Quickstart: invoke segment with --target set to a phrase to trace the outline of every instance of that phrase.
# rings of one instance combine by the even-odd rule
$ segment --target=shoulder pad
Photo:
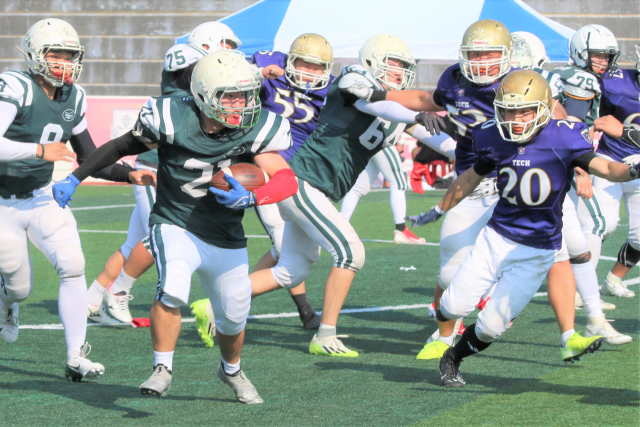
[[[30,106],[33,100],[33,89],[31,80],[20,73],[11,71],[0,74],[0,98],[7,99],[16,102],[20,106]]]
[[[256,137],[251,146],[251,151],[257,154],[268,152],[286,150],[292,146],[292,141],[289,121],[278,115],[268,110],[266,120],[262,121],[262,116],[259,123],[263,123],[260,127],[259,132]]]
[[[184,44],[177,44],[168,49],[167,53],[165,54],[164,69],[169,72],[174,72],[187,67],[203,58],[208,53],[204,50],[195,46]]]
[[[350,87],[356,83],[362,83],[368,87],[373,88],[374,86],[372,82],[364,75],[358,72],[348,72],[350,73],[343,74],[340,79],[338,83],[339,89],[345,89]]]
[[[589,100],[594,98],[596,94],[594,91],[591,91],[568,83],[564,85],[563,90],[566,94],[574,98],[581,100]]]
[[[157,143],[165,142],[169,144],[173,144],[175,130],[174,123],[174,118],[171,113],[173,109],[177,111],[175,115],[179,117],[180,109],[176,107],[176,100],[180,99],[182,104],[184,102],[182,97],[162,96],[164,97],[151,97],[142,108],[139,115],[139,123],[155,137]]]

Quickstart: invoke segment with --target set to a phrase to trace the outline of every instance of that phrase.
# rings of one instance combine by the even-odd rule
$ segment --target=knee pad
[[[7,275],[10,275],[18,271],[23,262],[19,254],[15,249],[15,248],[23,245],[24,244],[10,238],[3,241],[0,247],[0,273]]]
[[[623,244],[618,254],[617,261],[626,267],[630,268],[636,265],[640,260],[640,250],[636,249],[628,241]]]
[[[476,334],[479,339],[484,342],[493,342],[502,335],[506,330],[510,320],[504,319],[498,312],[485,309],[480,312],[476,326]]]
[[[294,266],[284,266],[279,262],[276,266],[271,269],[272,274],[279,285],[284,288],[291,289],[296,287],[306,280],[312,263],[304,262],[299,262]]]
[[[230,336],[236,335],[242,332],[245,328],[246,324],[246,320],[240,323],[236,323],[231,321],[227,319],[220,319],[216,316],[215,321],[217,333]]]
[[[348,248],[351,252],[350,256],[345,250],[337,250],[333,256],[334,258],[334,267],[343,268],[356,272],[360,271],[363,267],[365,263],[365,251],[364,244],[359,240],[352,242],[348,242]]]
[[[55,267],[60,278],[68,278],[80,276],[84,274],[85,266],[85,260],[81,247],[70,245],[65,245],[58,248],[55,253],[56,259]]]
[[[155,299],[159,301],[168,307],[173,308],[177,308],[185,304],[182,300],[172,296],[165,293],[163,289],[158,285]]]
[[[224,335],[237,335],[244,329],[250,309],[251,301],[251,281],[246,273],[243,273],[225,277],[220,283],[220,291],[219,295],[220,301],[212,301],[212,307],[214,311],[216,327],[217,331]]]
[[[32,282],[28,281],[24,283],[16,282],[12,284],[8,281],[4,279],[4,277],[0,274],[0,292],[6,296],[6,300],[19,303],[27,299],[30,295],[33,289]]]
[[[589,263],[591,259],[591,252],[587,252],[583,254],[573,258],[568,259],[572,265],[576,265],[585,264]]]

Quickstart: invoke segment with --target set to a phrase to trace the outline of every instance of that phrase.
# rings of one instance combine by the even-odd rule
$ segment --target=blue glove
[[[72,173],[65,179],[60,181],[53,185],[52,191],[54,199],[58,203],[61,208],[65,208],[65,206],[71,206],[72,196],[80,182]]]
[[[239,209],[244,209],[252,207],[256,205],[256,199],[254,193],[245,189],[239,182],[229,175],[225,174],[225,178],[228,184],[231,188],[229,192],[212,187],[208,188],[215,196],[217,201],[229,208],[238,210]]]
[[[406,219],[411,220],[414,227],[424,225],[433,222],[437,221],[443,214],[437,212],[435,205],[427,213],[423,213],[417,216],[411,216]]]
[[[640,163],[638,163],[630,167],[629,172],[631,176],[634,180],[640,178]]]

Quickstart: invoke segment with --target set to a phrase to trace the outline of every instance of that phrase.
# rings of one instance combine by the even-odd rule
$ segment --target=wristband
[[[41,159],[43,159],[45,154],[45,148],[43,144],[38,144],[42,147],[42,151],[41,156],[38,157]]]
[[[385,91],[373,90],[371,95],[367,101],[374,102],[386,100],[386,96],[387,92]]]
[[[444,211],[440,208],[438,204],[436,204],[434,208],[435,211],[440,215],[444,215],[445,213],[445,211]]]

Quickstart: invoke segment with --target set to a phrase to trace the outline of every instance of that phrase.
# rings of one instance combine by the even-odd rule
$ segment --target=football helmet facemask
[[[228,43],[233,51],[239,49],[242,45],[241,41],[229,27],[221,22],[213,21],[198,25],[190,34],[186,43],[206,50],[210,53],[227,48],[224,46]]]
[[[333,53],[332,48],[328,40],[318,34],[308,33],[300,36],[295,39],[290,48],[285,68],[285,77],[292,86],[305,90],[316,90],[325,88],[329,83],[333,61]],[[320,65],[324,67],[322,74],[315,74],[296,69],[295,65],[297,59]]]
[[[504,140],[519,143],[524,143],[530,140],[538,130],[543,128],[549,122],[551,115],[553,98],[549,83],[538,73],[531,70],[517,70],[508,74],[501,82],[497,90],[494,102],[495,119],[498,124],[498,130]],[[536,108],[536,118],[526,122],[506,121],[505,116],[505,110],[522,109],[525,108]],[[525,127],[521,133],[514,133],[514,127]]]
[[[612,32],[602,25],[590,24],[579,29],[575,32],[570,41],[570,58],[576,66],[583,69],[599,78],[611,78],[612,74],[618,69],[617,59],[620,53],[617,41]],[[608,55],[608,65],[606,69],[603,73],[597,73],[593,71],[591,53],[600,53]]]
[[[517,32],[511,33],[513,44],[512,66],[519,68],[526,69],[542,68],[550,63],[545,47],[541,40],[533,34],[528,32],[521,31]]]
[[[82,57],[85,49],[80,45],[78,34],[70,24],[62,20],[51,18],[39,21],[29,28],[25,36],[22,49],[18,48],[24,56],[26,64],[31,73],[41,75],[47,82],[56,87],[67,85],[77,82],[82,71]],[[63,51],[72,54],[71,62],[46,60],[47,54],[55,51]]]
[[[242,56],[227,50],[221,50],[206,56],[198,62],[194,69],[191,80],[191,90],[196,104],[208,117],[213,118],[230,128],[250,128],[256,125],[260,115],[261,105],[259,96],[260,84],[252,67]],[[243,92],[246,102],[244,107],[223,107],[221,100],[226,94]]]
[[[482,85],[488,85],[492,84],[508,73],[511,68],[511,59],[513,48],[513,44],[511,35],[506,27],[500,22],[490,19],[485,19],[473,23],[465,32],[459,52],[459,59],[460,69],[462,73],[466,78],[474,83]],[[497,51],[501,53],[501,58],[485,60],[469,60],[469,52],[486,52],[488,51]],[[489,69],[499,65],[499,72],[493,76],[488,75]]]
[[[388,34],[381,34],[373,37],[366,41],[360,50],[359,57],[360,62],[373,77],[390,89],[397,90],[402,90],[411,88],[415,79],[416,62],[413,57],[408,46],[403,40],[396,36]],[[389,73],[394,73],[400,76],[400,82],[389,80]],[[388,60],[394,60],[399,61],[404,65],[400,66],[392,65]]]

